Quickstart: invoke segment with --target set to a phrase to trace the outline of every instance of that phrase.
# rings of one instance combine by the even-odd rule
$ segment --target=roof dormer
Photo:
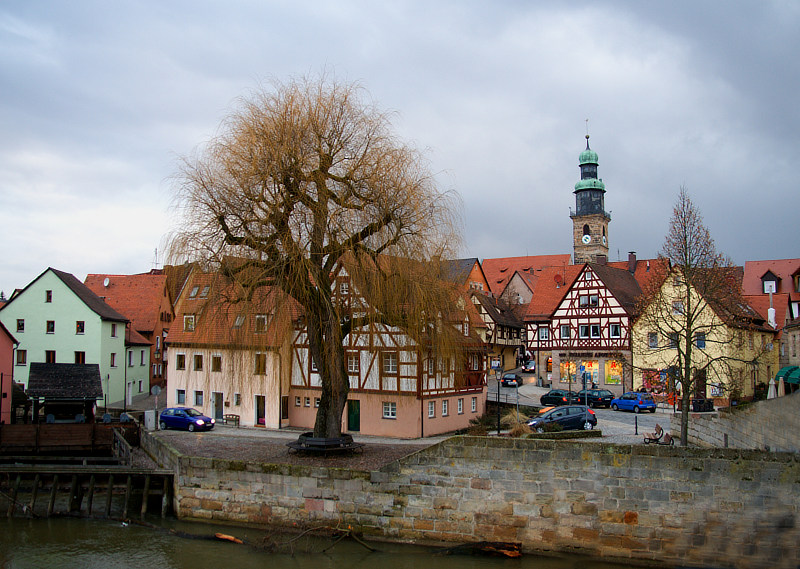
[[[780,278],[775,275],[772,271],[768,271],[761,277],[762,285],[762,291],[764,294],[775,293],[779,293],[779,288]]]

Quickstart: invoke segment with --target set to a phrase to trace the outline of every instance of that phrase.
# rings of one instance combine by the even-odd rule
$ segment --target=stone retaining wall
[[[176,472],[176,511],[183,518],[277,526],[351,526],[374,538],[424,542],[515,541],[534,552],[573,552],[617,560],[648,561],[667,566],[796,568],[800,563],[800,457],[794,454],[736,450],[719,450],[479,437],[454,437],[375,472],[251,463],[173,455]],[[148,436],[148,445],[159,445],[159,440]],[[157,452],[171,454],[166,446]]]
[[[788,452],[800,452],[800,391],[787,396],[756,402],[730,412],[722,412],[710,414],[700,413],[691,413],[687,437],[688,443],[695,446],[721,448],[759,449]],[[672,435],[680,441],[680,413],[671,417]]]

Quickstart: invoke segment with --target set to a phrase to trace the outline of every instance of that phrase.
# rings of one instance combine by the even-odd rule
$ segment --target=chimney
[[[636,253],[635,251],[631,251],[628,255],[628,269],[631,274],[635,273],[637,261],[636,258]]]
[[[596,257],[596,263],[599,265],[606,265],[607,263],[607,255],[601,254],[597,254]]]

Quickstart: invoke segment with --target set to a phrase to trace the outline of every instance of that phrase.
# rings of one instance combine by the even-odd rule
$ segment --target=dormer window
[[[761,277],[762,283],[762,289],[764,294],[774,293],[778,293],[778,278],[772,271],[768,271]]]
[[[264,314],[255,316],[255,333],[262,333],[266,331],[267,326],[268,316]]]
[[[188,314],[184,316],[184,331],[191,332],[195,330],[195,314]]]

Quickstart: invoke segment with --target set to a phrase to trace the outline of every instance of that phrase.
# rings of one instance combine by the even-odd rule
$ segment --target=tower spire
[[[574,263],[595,262],[601,255],[607,259],[608,253],[608,224],[611,216],[604,209],[605,184],[597,175],[598,165],[598,154],[591,149],[589,144],[588,119],[586,119],[586,149],[580,153],[579,160],[581,179],[575,184],[574,191],[576,202],[576,210],[569,215],[573,219]]]

